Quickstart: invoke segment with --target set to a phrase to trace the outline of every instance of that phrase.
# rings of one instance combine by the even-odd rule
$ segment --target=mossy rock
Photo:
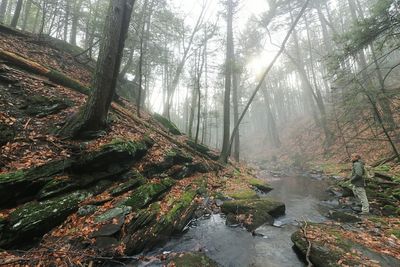
[[[140,209],[146,206],[157,199],[160,195],[169,190],[175,183],[172,179],[167,178],[162,180],[158,183],[151,183],[145,184],[136,189],[128,199],[124,201],[124,205],[132,207],[134,209]]]
[[[90,195],[86,192],[80,191],[82,192],[75,192],[64,196],[41,202],[32,202],[24,205],[11,212],[7,219],[7,223],[2,232],[0,239],[0,247],[8,247],[19,244],[22,242],[31,242],[33,238],[40,237],[54,227],[60,224],[72,213],[78,210],[78,204]]]
[[[211,151],[207,146],[200,144],[197,143],[197,145],[193,140],[189,140],[186,142],[188,146],[189,146],[198,152],[203,154],[207,156],[213,160],[217,160],[219,159],[219,155],[216,154]]]
[[[53,114],[57,113],[73,105],[72,101],[57,98],[51,99],[41,95],[36,95],[25,98],[25,104],[20,108],[24,110],[27,115],[40,117],[44,117]]]
[[[128,227],[124,240],[126,247],[125,253],[128,255],[133,255],[141,252],[147,249],[151,249],[155,246],[158,246],[169,239],[173,233],[180,233],[192,218],[197,205],[193,200],[196,195],[196,192],[189,188],[180,199],[177,200],[172,203],[172,207],[168,212],[157,219],[159,211],[159,205],[155,203],[147,210],[138,211],[138,216],[133,219]]]
[[[165,172],[171,168],[175,165],[189,163],[193,162],[193,158],[188,155],[180,150],[176,149],[172,149],[172,150],[167,151],[162,162],[159,162],[151,164],[145,167],[145,169],[143,172],[145,176],[150,177],[159,175]]]
[[[120,140],[104,146],[97,151],[82,154],[76,158],[72,158],[51,162],[41,166],[6,174],[0,175],[0,207],[8,206],[12,206],[18,203],[23,203],[32,199],[37,196],[41,199],[51,197],[80,188],[85,188],[102,180],[118,178],[132,167],[132,165],[146,153],[148,148],[144,142],[138,142],[124,141]],[[61,181],[55,181],[55,177],[61,174],[68,177]]]
[[[321,241],[313,239],[310,244],[312,244],[309,257],[314,266],[319,267],[353,266],[360,266],[367,265],[372,260],[381,264],[380,266],[399,266],[399,260],[391,256],[373,250],[359,243],[357,243],[347,238],[342,234],[341,227],[337,225],[317,224],[308,224],[317,227],[316,231],[332,237],[329,242]],[[295,249],[302,257],[305,260],[308,247],[308,242],[305,238],[302,230],[301,229],[292,234],[291,239],[294,244]],[[349,256],[349,253],[357,255],[356,257]],[[341,263],[339,264],[339,259]]]
[[[2,146],[6,144],[14,139],[16,135],[16,133],[15,129],[11,126],[6,124],[0,123],[0,146]]]
[[[250,189],[245,189],[247,190],[243,190],[237,191],[233,193],[228,194],[228,196],[236,200],[249,199],[258,199],[259,197],[255,191]]]
[[[48,182],[39,192],[37,196],[38,200],[43,200],[51,197],[56,196],[69,191],[79,188],[78,184],[72,181],[66,180],[61,180],[53,179]]]
[[[96,223],[100,223],[104,222],[109,221],[114,218],[117,218],[122,217],[126,215],[132,211],[132,208],[124,205],[120,205],[119,207],[116,207],[112,209],[108,210],[102,214],[95,217],[95,221]]]
[[[261,192],[266,193],[267,193],[274,189],[264,181],[260,179],[255,178],[251,178],[253,179],[250,179],[249,184],[254,187],[261,191]]]
[[[353,214],[348,213],[340,211],[333,211],[329,213],[329,218],[336,221],[346,223],[351,223],[360,222],[361,220],[360,218]]]
[[[175,256],[168,261],[168,266],[172,266],[181,267],[215,267],[219,266],[217,263],[208,257],[203,253],[197,252],[190,252],[188,253],[181,254]]]
[[[155,113],[153,116],[153,118],[157,121],[171,133],[174,135],[182,135],[182,134],[179,130],[177,126],[172,122],[166,118],[159,114]]]
[[[137,171],[131,171],[130,174],[131,178],[129,178],[129,180],[121,184],[114,188],[110,191],[110,194],[115,197],[125,193],[139,186],[143,185],[146,181],[146,179]]]
[[[280,202],[275,201],[271,199],[261,198],[262,199],[239,200],[231,201],[227,201],[222,204],[221,209],[222,212],[228,215],[244,215],[244,219],[247,221],[245,227],[250,231],[254,230],[260,226],[265,223],[271,223],[271,217],[277,217],[285,214],[285,204]],[[251,218],[250,221],[246,219]]]
[[[333,251],[324,247],[324,246],[313,243],[310,253],[310,261],[317,267],[340,267],[337,263],[341,258],[341,254],[339,252]],[[301,230],[300,230],[291,235],[291,239],[294,244],[295,249],[303,256],[304,260],[306,256],[308,248],[308,243],[303,236]]]
[[[396,206],[390,205],[385,205],[382,209],[382,211],[383,215],[388,216],[396,216],[400,215],[399,213],[398,215],[398,208],[394,207]]]

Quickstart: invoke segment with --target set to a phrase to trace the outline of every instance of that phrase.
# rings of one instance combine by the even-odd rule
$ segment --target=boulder
[[[86,192],[80,191],[42,202],[31,202],[24,205],[11,212],[9,216],[3,221],[3,228],[0,237],[0,247],[5,248],[26,242],[32,242],[33,238],[39,237],[64,221],[69,215],[78,210],[78,204],[90,195]]]
[[[130,255],[136,254],[160,244],[168,240],[173,233],[180,233],[192,218],[197,207],[197,205],[194,199],[197,194],[196,191],[189,188],[181,197],[172,203],[172,208],[167,212],[159,217],[157,217],[160,207],[157,203],[153,204],[146,210],[140,210],[135,217],[126,228],[127,229],[123,239],[126,246],[125,254]]]
[[[221,211],[230,217],[230,223],[235,222],[234,217],[236,220],[236,222],[241,223],[245,226],[248,231],[253,231],[260,226],[265,223],[273,223],[272,217],[277,217],[285,214],[285,207],[284,203],[278,202],[270,199],[264,198],[259,199],[254,199],[242,200],[228,201],[224,202],[221,207]]]

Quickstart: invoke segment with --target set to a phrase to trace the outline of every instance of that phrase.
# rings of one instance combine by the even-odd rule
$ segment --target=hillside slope
[[[109,127],[89,140],[75,141],[61,139],[54,133],[85,103],[87,91],[78,89],[87,88],[91,79],[91,69],[79,62],[74,55],[46,41],[5,28],[0,28],[0,155],[0,247],[8,251],[0,252],[1,264],[48,265],[67,266],[93,262],[102,262],[113,259],[126,259],[126,255],[132,255],[161,244],[172,234],[181,232],[192,218],[207,213],[219,211],[219,206],[215,204],[214,196],[222,197],[238,191],[247,192],[252,188],[251,184],[261,187],[266,186],[254,179],[246,168],[225,167],[214,161],[219,155],[205,147],[198,147],[178,132],[170,131],[174,127],[162,118],[143,112],[141,119],[135,116],[135,107],[123,100],[112,104]],[[62,79],[54,79],[47,74],[57,72]],[[73,90],[77,81],[79,86]]]

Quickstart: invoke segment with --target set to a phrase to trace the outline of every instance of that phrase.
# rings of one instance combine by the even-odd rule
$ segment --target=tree
[[[22,10],[23,0],[18,0],[14,14],[13,18],[10,25],[12,28],[16,28],[17,26],[21,11]]]
[[[5,23],[6,13],[7,10],[8,0],[2,0],[0,6],[0,23]]]
[[[230,136],[230,105],[232,80],[233,66],[233,30],[233,9],[234,9],[232,0],[227,0],[227,11],[228,9],[227,18],[227,43],[226,50],[225,73],[225,84],[223,114],[223,143],[220,158],[221,163],[227,163],[230,152],[229,138]]]
[[[92,86],[92,91],[86,103],[78,113],[66,123],[64,127],[61,129],[60,134],[67,137],[76,138],[85,136],[86,134],[102,130],[106,127],[107,121],[107,116],[115,91],[117,79],[121,62],[124,45],[130,21],[132,11],[135,0],[110,0],[108,11],[104,27],[101,45]]]

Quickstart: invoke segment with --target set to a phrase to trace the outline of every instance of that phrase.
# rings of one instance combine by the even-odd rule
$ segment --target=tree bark
[[[0,6],[0,23],[1,23],[5,24],[6,12],[7,10],[8,0],[2,0]]]
[[[21,11],[22,10],[23,0],[18,0],[14,14],[13,18],[10,25],[12,28],[16,28],[18,23]]]
[[[27,0],[26,5],[25,3],[24,17],[23,21],[22,30],[25,31],[26,29],[26,28],[30,15],[32,3],[32,0]]]
[[[232,73],[233,57],[232,59],[233,49],[232,45],[233,43],[233,0],[228,0],[227,5],[228,12],[227,17],[227,46],[226,50],[225,73],[225,89],[224,93],[223,116],[223,143],[220,158],[221,163],[227,163],[230,152],[229,140],[230,134],[230,106],[232,78]]]
[[[109,110],[115,91],[117,79],[121,62],[125,39],[129,26],[132,10],[135,0],[111,0],[109,5],[108,14],[105,23],[103,33],[103,39],[101,45],[93,82],[92,91],[86,103],[80,111],[70,120],[66,124],[61,130],[60,134],[66,137],[77,138],[84,136],[88,132],[94,132],[102,130],[106,127],[108,110]]]
[[[80,8],[82,1],[80,0],[75,0],[73,3],[73,8],[72,21],[70,37],[70,43],[73,45],[77,45],[77,39],[78,27],[80,16]]]

